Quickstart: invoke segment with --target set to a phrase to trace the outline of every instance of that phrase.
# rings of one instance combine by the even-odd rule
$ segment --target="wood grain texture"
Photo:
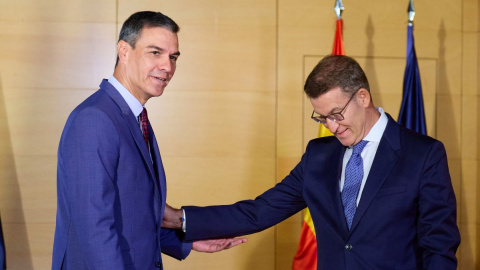
[[[270,0],[197,1],[111,0],[36,1],[21,0],[17,1],[0,1],[0,171],[0,207],[6,243],[9,269],[50,269],[56,206],[56,152],[63,125],[72,109],[97,89],[102,78],[108,78],[112,73],[116,55],[115,46],[120,25],[133,12],[141,10],[160,10],[180,24],[179,40],[181,55],[176,74],[163,96],[149,101],[146,106],[160,147],[168,180],[168,202],[177,206],[188,204],[204,205],[233,203],[238,200],[253,198],[283,179],[301,158],[307,142],[317,135],[318,125],[309,119],[312,108],[303,91],[304,80],[318,60],[331,52],[335,28],[334,2]],[[478,177],[480,141],[479,94],[479,0],[415,1],[415,45],[421,73],[428,133],[444,142],[459,208],[458,221],[463,239],[458,255],[461,270],[473,269],[480,264],[480,218]],[[375,106],[381,106],[396,119],[400,105],[406,49],[407,2],[371,0],[345,3],[343,35],[346,53],[356,58],[369,76]],[[223,253],[209,254],[192,253],[186,261],[165,260],[166,269],[229,269],[238,270],[291,269],[291,261],[296,250],[302,221],[302,212],[273,228],[249,237],[249,243]]]

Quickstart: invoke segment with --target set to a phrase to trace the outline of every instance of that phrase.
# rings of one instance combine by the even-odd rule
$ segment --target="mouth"
[[[167,82],[167,79],[165,78],[153,76],[151,77],[153,78],[160,82],[165,83]]]
[[[349,129],[344,129],[346,130],[340,131],[335,132],[336,137],[337,136],[341,136],[346,133],[346,131]]]

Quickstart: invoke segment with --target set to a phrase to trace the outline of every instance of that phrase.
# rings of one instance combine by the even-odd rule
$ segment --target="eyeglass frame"
[[[332,121],[334,122],[341,121],[345,119],[344,115],[342,114],[353,99],[356,96],[357,92],[361,89],[357,89],[352,95],[347,103],[342,109],[340,112],[336,113],[332,113],[325,116],[320,116],[322,115],[316,116],[314,116],[315,112],[315,110],[313,110],[311,117],[315,122],[322,124],[326,124],[327,120],[327,119]],[[333,118],[331,117],[335,115],[337,115],[340,117]],[[320,117],[325,119],[324,121],[319,119]]]

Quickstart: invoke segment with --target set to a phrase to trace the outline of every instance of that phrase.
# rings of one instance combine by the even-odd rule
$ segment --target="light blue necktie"
[[[361,156],[361,153],[368,142],[363,140],[362,141],[353,146],[353,152],[346,166],[345,171],[345,179],[344,186],[342,192],[342,200],[344,208],[344,211],[348,226],[350,230],[352,223],[356,210],[356,201],[363,177],[363,160]]]

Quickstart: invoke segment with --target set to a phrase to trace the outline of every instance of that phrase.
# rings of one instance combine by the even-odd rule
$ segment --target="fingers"
[[[202,252],[212,253],[221,251],[232,248],[248,241],[247,240],[246,238],[228,238],[226,239],[219,239],[207,240],[197,241],[193,243],[193,249],[197,251]]]
[[[228,249],[239,245],[243,243],[246,243],[248,241],[247,238],[234,238],[232,239],[226,239],[229,240],[228,243],[228,245],[224,248],[227,249]]]

